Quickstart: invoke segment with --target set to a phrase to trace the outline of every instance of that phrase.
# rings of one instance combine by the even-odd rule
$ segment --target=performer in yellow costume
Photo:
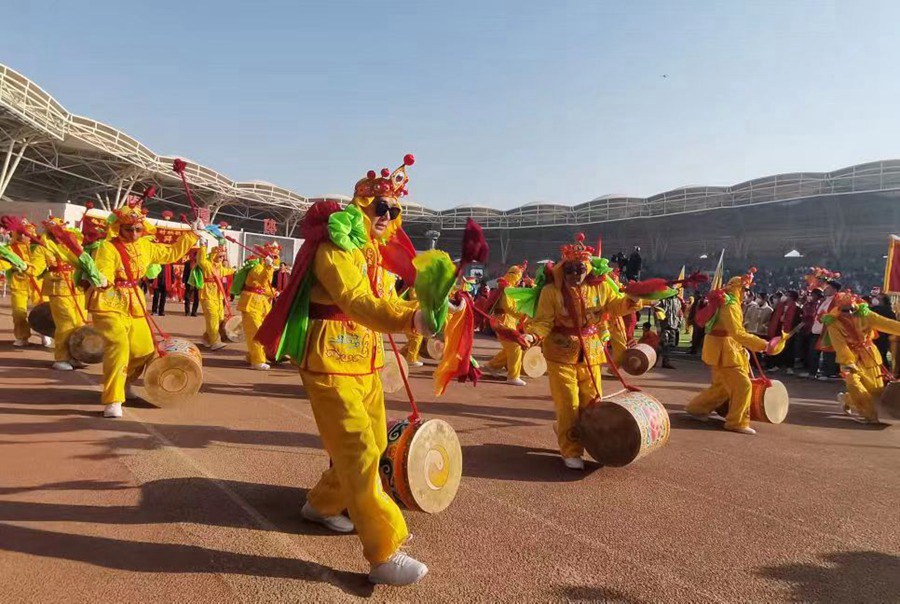
[[[383,488],[379,470],[380,458],[387,445],[386,417],[380,376],[384,355],[382,334],[404,332],[429,336],[422,313],[390,293],[391,279],[383,268],[379,245],[391,238],[400,225],[401,206],[399,200],[408,179],[405,168],[414,161],[409,155],[394,173],[384,169],[380,179],[373,170],[356,185],[352,203],[344,211],[334,202],[319,202],[309,209],[301,227],[305,241],[295,261],[290,283],[258,334],[270,354],[290,356],[298,366],[324,446],[333,463],[310,492],[302,509],[303,517],[339,532],[357,531],[365,558],[371,563],[370,582],[400,585],[415,583],[427,573],[427,567],[400,550],[409,535],[402,513]],[[340,514],[347,509],[350,519]]]
[[[251,267],[243,267],[242,270],[248,270],[239,299],[238,309],[242,314],[242,323],[248,350],[248,361],[253,369],[265,371],[270,369],[263,346],[255,340],[255,335],[272,307],[272,299],[277,295],[271,283],[276,269],[280,263],[279,257],[281,246],[274,242],[265,245],[265,250],[262,261],[251,259],[256,264]]]
[[[214,247],[210,255],[202,244],[197,251],[197,263],[203,274],[204,285],[200,292],[200,302],[205,322],[205,341],[211,350],[219,350],[227,345],[221,341],[220,326],[225,317],[224,307],[226,294],[223,279],[236,272],[225,264],[226,251],[222,246]]]
[[[725,402],[729,402],[729,409],[724,426],[726,430],[752,435],[756,433],[750,426],[749,410],[751,401],[752,387],[749,375],[749,357],[745,348],[755,353],[766,351],[769,342],[749,333],[743,327],[742,303],[745,291],[752,287],[754,268],[745,275],[731,278],[723,290],[712,291],[708,299],[719,308],[706,323],[706,334],[703,342],[702,361],[712,369],[712,383],[710,387],[694,397],[684,409],[688,414],[704,421],[710,413]]]
[[[504,276],[498,280],[498,288],[491,294],[497,297],[493,304],[490,313],[497,323],[514,331],[519,330],[519,325],[524,318],[516,309],[515,301],[505,291],[507,287],[512,288],[517,287],[523,277],[525,269],[521,266],[514,265],[509,268]],[[517,342],[496,334],[502,348],[485,366],[487,372],[492,375],[502,375],[505,369],[508,384],[518,386],[525,386],[526,382],[521,379],[522,365],[524,351]]]
[[[839,400],[847,412],[858,415],[857,419],[862,423],[879,424],[876,403],[884,391],[886,370],[883,366],[883,359],[874,342],[879,333],[900,335],[900,322],[886,318],[872,311],[866,303],[848,291],[836,294],[832,310],[822,317],[822,322],[826,327],[826,334],[836,353],[836,359],[840,366],[848,392],[839,394]]]
[[[112,212],[106,240],[100,244],[95,253],[96,266],[101,275],[101,285],[90,290],[88,298],[88,307],[92,314],[94,325],[105,339],[101,402],[105,405],[104,417],[122,418],[122,405],[127,398],[135,398],[130,386],[141,374],[145,366],[155,356],[154,342],[146,317],[146,300],[138,282],[151,264],[169,264],[182,260],[200,236],[194,232],[187,232],[172,244],[157,243],[150,236],[155,229],[145,218],[139,206],[124,206]],[[198,230],[203,226],[197,222],[194,226]]]
[[[10,302],[14,327],[14,347],[25,347],[31,335],[31,330],[27,320],[29,308],[42,302],[42,284],[33,259],[34,249],[40,240],[34,225],[24,218],[15,216],[4,216],[2,222],[4,227],[11,231],[12,236],[8,248],[29,267],[24,271],[14,271],[7,274],[10,291]],[[45,347],[54,346],[50,337],[42,336],[42,342]]]
[[[42,244],[36,247],[32,256],[36,273],[43,276],[42,295],[48,299],[55,326],[54,338],[54,369],[68,371],[85,366],[71,358],[68,346],[69,337],[78,328],[85,324],[86,318],[84,290],[75,280],[75,274],[79,264],[79,259],[73,252],[57,240],[49,230],[49,224],[54,224],[65,230],[65,224],[60,218],[51,218],[43,224],[48,227],[42,238]],[[77,242],[81,243],[82,237],[80,231],[66,229]]]
[[[579,470],[584,469],[582,445],[573,437],[572,430],[575,425],[579,407],[602,395],[594,386],[602,390],[601,370],[606,361],[605,344],[610,337],[604,326],[606,316],[620,316],[640,309],[642,302],[622,294],[607,274],[591,274],[593,248],[583,245],[584,236],[579,234],[574,244],[562,247],[562,260],[551,271],[552,276],[541,292],[534,318],[526,324],[526,332],[541,339],[542,352],[547,361],[550,390],[556,410],[556,430],[560,452],[566,467]]]

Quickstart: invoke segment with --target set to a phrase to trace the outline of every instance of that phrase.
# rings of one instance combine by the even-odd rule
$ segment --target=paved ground
[[[285,366],[263,375],[246,369],[240,345],[206,356],[204,393],[192,405],[176,408],[130,407],[121,421],[104,420],[98,416],[97,367],[69,374],[49,370],[50,352],[38,347],[12,349],[9,312],[5,299],[0,306],[0,571],[4,602],[257,601],[494,601],[727,602],[749,601],[900,602],[900,427],[869,429],[835,413],[837,384],[790,380],[793,405],[787,424],[758,426],[760,434],[750,438],[683,420],[680,409],[707,377],[699,363],[679,359],[677,371],[656,372],[638,382],[667,404],[674,429],[668,447],[622,470],[592,466],[583,475],[564,470],[555,452],[546,378],[532,381],[526,389],[486,382],[475,388],[454,384],[444,399],[430,397],[430,372],[417,369],[412,383],[427,416],[447,419],[457,431],[464,448],[464,481],[455,503],[441,515],[406,513],[415,538],[409,550],[432,568],[424,583],[409,589],[371,588],[355,536],[333,536],[298,520],[299,504],[327,465],[298,375]],[[162,324],[173,333],[198,335],[203,320],[169,315]],[[395,417],[407,413],[407,403],[391,395],[387,406]],[[478,353],[487,356],[496,344],[481,340]]]

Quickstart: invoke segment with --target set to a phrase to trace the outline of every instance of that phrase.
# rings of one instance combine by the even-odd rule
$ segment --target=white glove
[[[449,302],[448,304],[450,312],[458,312],[463,309],[464,305],[462,302],[458,305],[456,305],[452,302]]]
[[[535,340],[535,337],[531,334],[524,334],[523,339],[530,345],[534,344]]]
[[[264,262],[266,266],[273,266],[275,261],[274,257],[266,255],[264,259]]]
[[[206,226],[201,219],[197,218],[191,224],[192,229],[197,233],[204,232]]]
[[[434,333],[427,324],[427,323],[421,310],[416,310],[414,316],[413,321],[413,325],[416,332],[426,337],[430,337],[434,335]]]
[[[100,276],[100,284],[97,286],[101,289],[105,289],[109,286],[109,282],[106,276],[102,274]]]

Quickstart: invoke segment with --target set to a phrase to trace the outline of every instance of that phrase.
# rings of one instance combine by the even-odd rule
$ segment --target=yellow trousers
[[[31,334],[31,330],[27,320],[29,305],[33,298],[31,294],[30,290],[11,290],[11,306],[14,329],[14,338],[18,340],[27,340]]]
[[[263,346],[255,340],[255,336],[266,316],[262,312],[246,310],[242,312],[242,323],[248,351],[248,362],[252,365],[259,365],[267,362],[265,351]]]
[[[725,402],[729,402],[729,411],[726,418],[725,428],[745,428],[750,426],[749,411],[752,392],[752,386],[748,373],[748,367],[711,367],[712,375],[712,382],[711,386],[694,397],[685,408],[687,412],[700,415],[709,414]]]
[[[602,395],[601,366],[597,365],[590,368],[582,362],[576,365],[564,364],[548,361],[548,377],[550,389],[556,412],[556,431],[561,455],[566,458],[582,457],[584,450],[582,445],[571,436],[577,421],[579,408],[588,403],[598,395]],[[595,390],[590,371],[592,371],[601,392]]]
[[[378,373],[361,376],[343,376],[316,374],[300,370],[301,378],[308,395],[321,438],[333,464],[324,474],[308,495],[308,501],[315,510],[326,516],[336,515],[347,509],[363,546],[363,554],[370,563],[377,564],[389,559],[409,537],[407,527],[399,507],[383,489],[379,468],[380,458],[387,445],[386,421],[382,386]]]
[[[884,381],[879,366],[865,368],[861,367],[856,373],[846,373],[844,379],[847,390],[847,401],[851,407],[864,418],[874,420],[878,418],[876,403],[880,398],[884,390]]]
[[[409,363],[414,363],[419,361],[420,350],[423,342],[423,336],[417,334],[408,336],[408,341],[401,351],[403,355]]]
[[[84,308],[84,296],[50,296],[49,301],[51,313],[55,324],[54,339],[54,361],[71,361],[68,345],[71,334],[85,323],[82,317],[86,316]]]
[[[125,385],[139,378],[146,364],[154,357],[155,349],[149,326],[143,317],[132,317],[126,314],[113,312],[93,312],[94,325],[104,337],[105,343],[103,362],[103,386],[101,402],[107,404],[125,401]]]
[[[206,298],[200,300],[205,322],[205,331],[204,338],[207,344],[214,345],[220,341],[220,333],[219,328],[221,323],[224,319],[224,309],[221,300]]]
[[[522,370],[523,349],[517,343],[505,340],[499,340],[502,348],[487,364],[489,368],[494,370],[507,369],[507,375],[508,379],[515,379],[520,377]]]

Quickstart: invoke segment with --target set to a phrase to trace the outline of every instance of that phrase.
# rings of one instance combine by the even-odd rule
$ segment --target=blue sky
[[[900,62],[900,2],[755,1],[699,2],[504,1],[462,2],[112,2],[21,2],[4,10],[0,30],[0,61],[36,81],[70,110],[125,130],[161,154],[181,155],[214,168],[237,180],[266,180],[310,196],[351,192],[353,183],[370,168],[395,167],[407,151],[417,156],[410,183],[411,199],[437,209],[471,203],[507,208],[536,200],[577,204],[607,193],[648,195],[687,184],[726,185],[774,173],[829,170],[867,161],[900,157],[900,79],[896,70]]]

